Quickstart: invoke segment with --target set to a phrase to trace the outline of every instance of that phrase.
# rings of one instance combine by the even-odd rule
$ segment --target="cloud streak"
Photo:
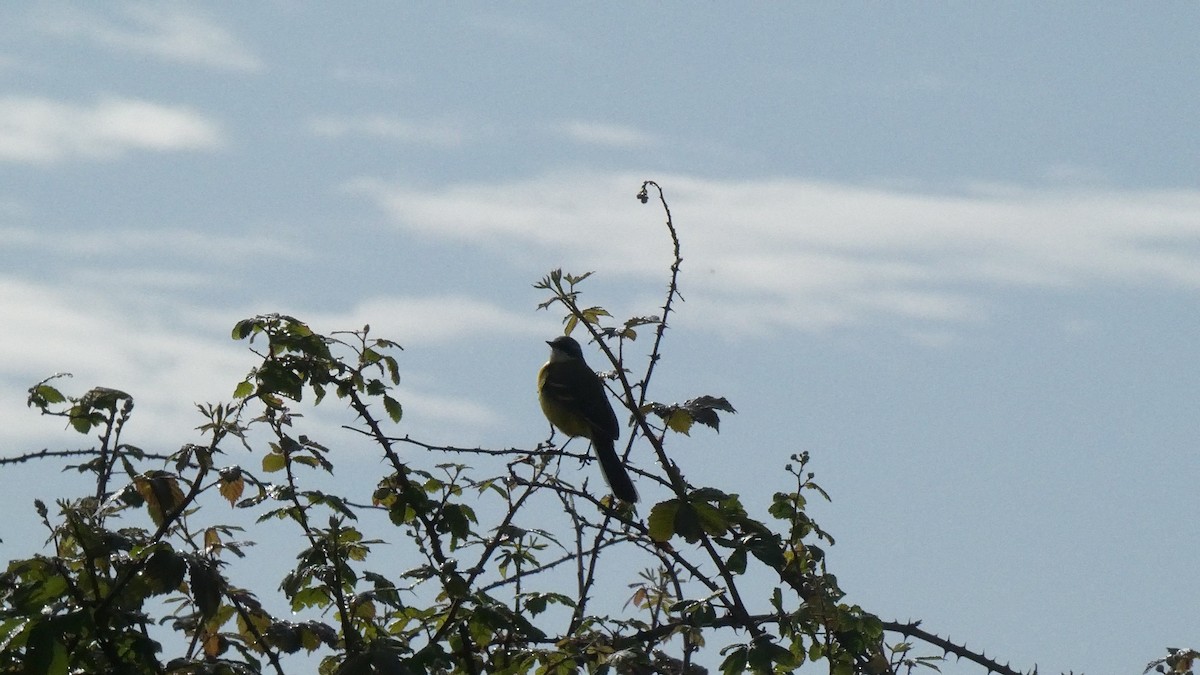
[[[305,321],[318,330],[343,330],[349,327],[370,324],[373,333],[401,340],[406,346],[417,344],[443,344],[452,340],[468,340],[483,335],[543,335],[554,330],[547,318],[531,317],[530,312],[515,312],[494,304],[463,295],[434,295],[430,296],[378,296],[364,300],[345,312],[329,313],[305,312]]]
[[[460,147],[470,135],[462,126],[444,122],[421,122],[388,115],[326,115],[311,117],[307,123],[307,130],[315,136],[332,139],[351,138],[372,138],[407,144],[417,144],[441,147]]]
[[[0,227],[0,240],[6,248],[28,251],[39,256],[72,257],[94,259],[100,256],[119,256],[135,252],[138,259],[163,259],[212,262],[226,264],[248,260],[267,255],[279,260],[302,261],[311,259],[317,253],[286,238],[264,234],[225,234],[176,228],[136,228],[74,231],[68,236],[48,237],[43,229],[32,227]]]
[[[574,120],[559,124],[555,129],[558,134],[573,142],[585,145],[626,149],[658,145],[659,140],[655,137],[634,127],[597,122]]]
[[[228,339],[234,321],[252,313],[202,307],[187,291],[147,298],[144,281],[127,284],[98,283],[49,285],[0,275],[0,315],[5,316],[5,330],[0,333],[0,352],[7,356],[0,364],[0,403],[11,410],[21,409],[25,388],[57,371],[74,372],[76,379],[62,385],[76,394],[99,384],[126,390],[137,399],[139,438],[147,442],[166,443],[189,437],[199,420],[192,402],[229,400],[234,386],[254,363],[245,343]],[[439,344],[486,334],[546,335],[554,330],[522,314],[463,296],[417,297],[377,297],[365,301],[344,312],[314,312],[302,307],[298,315],[318,331],[328,332],[371,323],[373,335],[401,339],[405,346]],[[458,427],[482,428],[502,422],[499,414],[485,403],[443,393],[427,383],[425,387],[407,385],[399,394],[412,419],[432,426],[454,420]],[[48,427],[31,413],[0,429],[0,449],[17,447],[40,438]]]
[[[108,161],[120,158],[133,151],[157,152],[210,151],[225,145],[224,135],[219,125],[187,107],[164,105],[144,100],[110,96],[102,98],[90,105],[71,104],[40,97],[0,96],[0,161],[44,165],[70,160]]]
[[[171,62],[242,72],[257,72],[263,69],[262,61],[247,47],[240,43],[232,33],[210,19],[185,6],[169,4],[141,3],[122,5],[114,16],[102,17],[75,10],[60,9],[51,14],[45,14],[35,19],[35,24],[43,33],[69,39],[80,39],[115,51],[152,56]]]
[[[719,181],[677,175],[662,177],[683,241],[690,313],[700,310],[707,321],[749,332],[776,328],[820,329],[881,319],[937,323],[985,320],[997,288],[1067,289],[1122,284],[1200,289],[1200,192],[1087,188],[1045,189],[979,184],[951,194],[784,179],[751,182]],[[530,256],[563,260],[578,270],[595,269],[642,278],[661,274],[670,255],[659,212],[633,201],[641,175],[581,173],[497,184],[464,184],[420,190],[375,179],[359,179],[344,186],[382,210],[397,227],[425,235],[467,242],[485,242],[515,261]]]
[[[178,305],[173,313],[157,302],[151,307],[139,307],[137,302],[85,287],[55,288],[0,276],[0,305],[5,317],[6,330],[0,333],[0,349],[7,356],[0,368],[0,399],[7,410],[19,410],[25,388],[54,372],[74,372],[76,380],[63,385],[76,394],[99,384],[121,389],[134,395],[139,409],[134,421],[141,439],[173,443],[190,436],[199,419],[191,402],[229,400],[233,385],[248,369],[243,349],[231,341],[221,342],[209,338],[213,335],[227,334],[228,327],[218,332],[210,317],[198,316]],[[32,413],[12,420],[0,434],[6,448],[13,448],[43,436],[47,426]]]

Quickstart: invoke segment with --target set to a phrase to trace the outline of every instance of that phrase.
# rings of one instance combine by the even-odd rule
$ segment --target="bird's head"
[[[564,335],[556,338],[547,342],[551,349],[550,361],[560,361],[574,359],[584,361],[581,348],[578,342],[572,338]]]

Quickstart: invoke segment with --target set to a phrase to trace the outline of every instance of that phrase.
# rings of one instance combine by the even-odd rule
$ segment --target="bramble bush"
[[[89,494],[34,505],[49,537],[44,552],[10,562],[0,578],[0,673],[285,673],[284,655],[309,652],[323,674],[400,673],[704,673],[714,663],[723,672],[786,673],[812,661],[832,673],[895,673],[936,667],[946,654],[974,661],[986,671],[1009,674],[1017,671],[923,630],[918,623],[886,621],[847,602],[823,555],[834,539],[807,515],[808,500],[829,498],[813,480],[808,453],[795,454],[784,467],[793,487],[761,503],[744,503],[740,495],[688,482],[685,465],[667,453],[699,425],[718,431],[721,415],[736,412],[725,398],[706,393],[679,404],[654,400],[652,382],[679,289],[680,246],[668,205],[656,183],[646,182],[638,196],[644,204],[657,195],[674,249],[661,313],[616,321],[601,307],[582,304],[581,284],[589,277],[553,271],[534,286],[549,293],[541,308],[562,310],[565,331],[592,339],[611,367],[605,381],[632,423],[623,454],[638,444],[653,461],[630,466],[639,480],[659,483],[669,496],[641,513],[559,473],[563,457],[590,460],[547,441],[532,448],[495,449],[437,446],[391,432],[404,415],[393,388],[400,382],[399,345],[362,329],[322,336],[294,317],[265,314],[236,323],[232,338],[248,342],[257,362],[226,403],[200,405],[199,436],[169,455],[148,452],[127,441],[123,431],[135,407],[128,393],[101,387],[70,397],[53,377],[29,389],[29,405],[98,440],[90,450],[31,452],[2,462],[81,459],[71,467],[95,479]],[[329,405],[331,397],[353,414],[346,424],[381,456],[383,469],[356,495],[314,488],[320,474],[334,472],[335,452],[304,430],[303,407]],[[233,560],[278,553],[254,549],[240,526],[219,523],[230,507],[254,516],[259,528],[271,521],[293,528],[296,562],[275,588],[245,588],[233,574]],[[1197,653],[1177,650],[1149,667],[1188,673]],[[647,360],[636,370],[624,347],[638,338],[650,341]],[[485,476],[463,460],[486,456],[498,469]]]

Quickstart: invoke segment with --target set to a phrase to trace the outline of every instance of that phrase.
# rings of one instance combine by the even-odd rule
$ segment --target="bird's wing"
[[[541,395],[549,399],[554,403],[570,410],[585,418],[596,435],[614,440],[619,438],[619,424],[607,396],[606,391],[600,378],[585,365],[572,363],[552,363],[547,366],[541,386]]]
[[[608,398],[606,390],[600,377],[591,372],[588,388],[588,393],[583,397],[587,400],[582,401],[584,409],[583,413],[591,425],[607,438],[614,440],[618,439],[620,435],[620,427],[614,411]]]

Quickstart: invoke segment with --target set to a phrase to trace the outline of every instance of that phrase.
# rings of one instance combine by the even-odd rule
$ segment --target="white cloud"
[[[70,232],[0,226],[0,247],[25,259],[39,261],[36,279],[0,275],[0,312],[6,329],[0,332],[0,408],[22,410],[25,388],[56,371],[73,372],[76,378],[61,384],[76,395],[94,386],[108,386],[130,392],[137,404],[133,427],[139,443],[168,443],[167,452],[196,437],[192,429],[202,421],[192,403],[229,401],[235,385],[254,363],[245,346],[228,339],[233,323],[253,312],[227,303],[231,297],[251,304],[228,270],[261,253],[303,259],[305,252],[261,235],[232,236],[167,229],[159,231],[139,229]],[[13,448],[23,443],[35,442],[62,427],[58,420],[41,420],[31,413],[15,416],[0,432],[0,448]],[[198,299],[224,287],[223,306],[206,306]]]
[[[171,297],[147,298],[139,286],[70,283],[56,287],[0,275],[0,315],[4,316],[5,331],[0,331],[0,408],[22,410],[26,387],[56,372],[73,372],[76,378],[59,384],[76,395],[94,386],[107,386],[129,392],[137,403],[133,428],[139,443],[150,449],[172,451],[194,435],[193,428],[202,422],[192,403],[226,401],[254,363],[246,342],[235,342],[227,337],[235,321],[249,315],[238,309],[197,307],[185,292]],[[371,322],[373,335],[402,339],[405,345],[497,332],[545,335],[553,331],[532,327],[528,316],[517,316],[497,307],[463,297],[436,298],[376,298],[340,314],[306,312],[300,317],[316,330],[326,332]],[[434,426],[447,421],[484,429],[503,420],[497,411],[478,401],[436,392],[436,386],[414,387],[408,383],[395,394],[403,403],[407,418]],[[40,420],[33,412],[6,422],[0,430],[0,450],[36,443],[63,426],[56,420]],[[314,423],[332,430],[346,421],[336,410],[305,412]]]
[[[26,227],[0,227],[0,240],[7,249],[22,249],[36,252],[40,255],[73,256],[96,258],[120,255],[134,250],[140,260],[185,259],[219,263],[228,263],[269,255],[274,259],[298,261],[311,259],[313,252],[274,235],[258,234],[232,235],[167,227],[135,229],[136,228],[74,231],[65,237],[61,231],[49,237],[44,228]],[[0,216],[4,213],[3,202],[0,202]]]
[[[605,123],[576,120],[562,123],[555,127],[556,132],[570,140],[580,144],[621,148],[631,148],[652,146],[658,144],[658,139],[651,135],[633,127]]]
[[[75,105],[38,97],[0,96],[0,161],[39,164],[47,164],[72,159],[107,160],[118,158],[131,151],[164,152],[210,150],[223,146],[223,135],[218,125],[188,107],[163,105],[143,100],[107,96],[90,105]]]
[[[446,122],[419,122],[392,116],[378,115],[340,116],[329,115],[310,118],[307,124],[308,131],[317,136],[328,138],[358,137],[375,138],[396,142],[449,147],[455,147],[463,144],[468,135],[463,126]]]
[[[134,426],[144,441],[175,442],[174,451],[182,439],[193,438],[192,429],[200,423],[192,402],[229,400],[234,385],[250,367],[241,345],[209,338],[214,335],[228,335],[228,319],[212,325],[212,318],[197,316],[178,306],[173,313],[164,305],[142,306],[137,302],[85,286],[58,289],[0,276],[0,306],[5,317],[5,330],[0,332],[0,352],[6,355],[0,366],[0,402],[6,410],[21,410],[25,388],[54,372],[73,372],[77,378],[62,385],[77,395],[94,386],[108,386],[130,392],[137,404]],[[41,437],[50,429],[62,426],[56,421],[49,427],[33,414],[10,421],[0,433],[4,447],[16,447],[19,443]]]
[[[344,313],[305,313],[305,321],[319,331],[360,327],[370,323],[373,334],[398,340],[405,346],[416,344],[437,344],[456,339],[469,339],[475,336],[504,334],[537,336],[555,332],[549,318],[531,317],[530,312],[514,312],[497,305],[461,295],[446,295],[425,297],[409,296],[405,297],[385,296],[366,299]]]
[[[111,49],[136,54],[149,55],[175,62],[245,72],[257,72],[263,68],[262,61],[227,30],[208,18],[196,12],[193,6],[144,2],[120,5],[115,16],[106,18],[86,13],[78,9],[57,8],[35,18],[35,25],[45,33],[66,38],[80,38]]]
[[[686,314],[739,331],[767,330],[774,326],[809,330],[889,318],[903,322],[951,323],[987,319],[992,289],[1010,287],[1065,289],[1108,284],[1158,285],[1200,290],[1200,192],[1086,188],[1035,189],[1006,186],[972,186],[956,195],[785,179],[741,183],[668,175],[662,178],[683,243]],[[660,209],[633,200],[642,175],[579,173],[499,184],[466,184],[417,189],[374,179],[353,180],[345,189],[373,201],[399,227],[425,235],[487,245],[513,260],[556,260],[574,271],[590,270],[648,278],[662,277],[671,259]]]
[[[346,193],[362,196],[374,203],[404,229],[438,237],[478,244],[496,243],[502,252],[516,252],[530,245],[552,251],[579,242],[578,250],[606,251],[595,244],[601,240],[614,247],[641,246],[626,235],[632,234],[628,216],[637,212],[634,196],[638,183],[630,176],[561,174],[537,180],[498,184],[472,184],[450,185],[431,189],[370,178],[355,179],[341,186]]]

